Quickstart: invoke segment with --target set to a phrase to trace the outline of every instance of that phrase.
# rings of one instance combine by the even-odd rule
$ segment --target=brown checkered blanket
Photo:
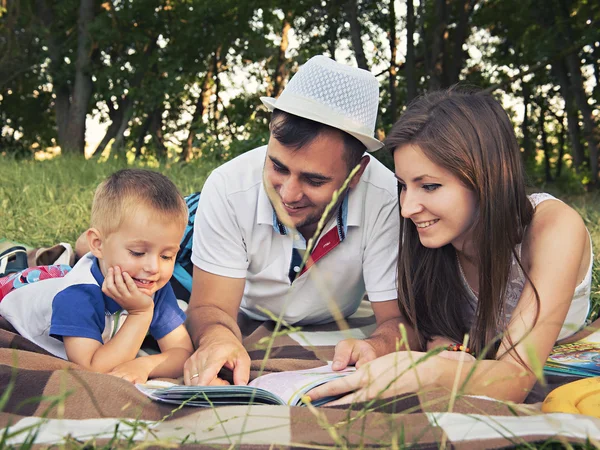
[[[409,395],[379,401],[367,407],[360,404],[345,408],[268,406],[234,406],[204,409],[191,407],[179,408],[151,401],[126,381],[107,375],[88,372],[71,363],[52,356],[15,333],[7,322],[0,318],[0,431],[0,442],[16,445],[31,441],[43,446],[65,442],[89,443],[133,446],[138,443],[172,446],[183,443],[187,447],[267,449],[274,448],[335,448],[374,447],[395,448],[413,446],[424,448],[496,448],[552,440],[574,443],[600,440],[600,421],[589,417],[564,414],[541,414],[535,405],[509,405],[489,399],[465,396],[451,399],[448,393],[440,391]],[[264,372],[303,369],[317,367],[332,359],[335,343],[346,337],[366,337],[374,328],[374,320],[367,304],[348,320],[349,330],[341,332],[335,324],[299,329],[286,327],[273,341],[269,356],[264,365]],[[252,360],[252,376],[258,375],[274,328],[273,324],[242,320],[240,324],[247,337],[244,342]],[[543,398],[544,391],[533,391],[531,402]]]

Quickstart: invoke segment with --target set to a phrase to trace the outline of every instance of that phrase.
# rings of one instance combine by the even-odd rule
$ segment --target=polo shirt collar
[[[287,235],[292,234],[290,229],[283,224],[278,218],[274,209],[267,195],[263,184],[260,189],[257,210],[257,224],[268,224],[272,226],[275,232],[281,235]],[[349,225],[359,225],[360,221],[353,220],[354,224],[349,222],[349,206],[351,197],[350,193],[346,193],[342,202],[338,209],[336,221],[341,241],[345,238],[347,231]]]

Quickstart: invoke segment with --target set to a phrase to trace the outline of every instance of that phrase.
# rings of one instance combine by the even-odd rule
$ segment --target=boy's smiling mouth
[[[142,279],[138,278],[132,278],[138,287],[143,288],[148,288],[152,286],[156,283],[155,281]]]

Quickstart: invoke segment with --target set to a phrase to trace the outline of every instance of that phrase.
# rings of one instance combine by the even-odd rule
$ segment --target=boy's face
[[[173,272],[175,260],[184,231],[184,227],[178,222],[165,219],[148,207],[141,206],[133,213],[126,217],[119,229],[103,237],[99,249],[100,253],[99,260],[102,273],[106,276],[108,268],[118,266],[132,277],[139,290],[143,293],[150,296],[167,284]]]

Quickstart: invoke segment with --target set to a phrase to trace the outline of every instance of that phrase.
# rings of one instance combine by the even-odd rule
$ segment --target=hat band
[[[293,94],[286,94],[285,90],[276,100],[273,107],[301,117],[325,124],[341,130],[353,135],[358,134],[373,139],[374,130],[371,130],[362,123],[341,116],[340,112],[309,98]]]

